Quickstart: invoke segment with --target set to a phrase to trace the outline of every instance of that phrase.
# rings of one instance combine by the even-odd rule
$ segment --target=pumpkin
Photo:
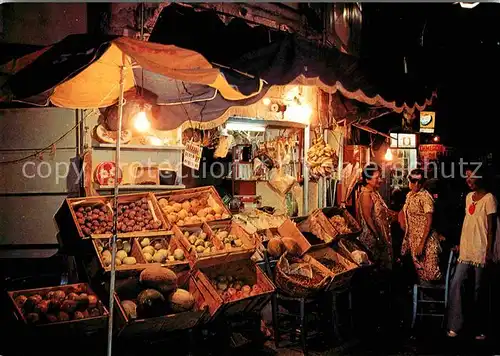
[[[188,311],[192,309],[194,305],[195,301],[194,297],[189,291],[182,289],[178,289],[170,295],[169,300],[172,310],[176,313]]]

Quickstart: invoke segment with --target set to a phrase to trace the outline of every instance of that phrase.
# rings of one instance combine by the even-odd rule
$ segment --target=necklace
[[[470,215],[473,215],[475,213],[476,207],[477,202],[475,201],[473,201],[469,207],[468,210]]]

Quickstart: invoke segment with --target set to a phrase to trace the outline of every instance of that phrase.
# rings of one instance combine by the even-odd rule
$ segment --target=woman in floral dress
[[[402,211],[404,215],[402,221],[402,227],[405,232],[402,248],[402,256],[410,252],[418,277],[421,282],[430,282],[440,280],[442,276],[439,264],[439,256],[441,252],[440,241],[439,235],[431,228],[434,209],[434,200],[428,191],[423,188],[425,182],[424,171],[420,169],[414,169],[410,174],[409,179],[410,191],[407,196],[405,204]]]
[[[362,228],[362,232],[359,238],[370,250],[376,263],[382,268],[387,269],[392,269],[392,260],[393,256],[392,245],[392,240],[390,230],[390,224],[397,218],[397,214],[389,209],[378,191],[382,181],[380,168],[375,163],[370,163],[363,169],[362,176],[362,186],[357,206],[357,211]]]

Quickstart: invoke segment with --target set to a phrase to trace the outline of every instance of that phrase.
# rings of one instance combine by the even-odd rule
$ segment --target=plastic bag
[[[277,169],[273,169],[269,183],[274,190],[282,195],[286,195],[294,185],[296,181],[295,177],[284,173],[281,169]]]

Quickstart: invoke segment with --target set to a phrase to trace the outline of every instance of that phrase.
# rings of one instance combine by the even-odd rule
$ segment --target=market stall
[[[406,104],[399,107],[379,97],[371,98],[356,88],[347,89],[338,81],[328,85],[332,78],[311,81],[299,74],[271,87],[261,80],[238,78],[236,87],[226,79],[239,76],[231,70],[217,68],[196,53],[178,48],[120,38],[101,42],[63,43],[8,64],[2,70],[14,73],[2,88],[1,99],[35,104],[88,109],[94,115],[83,123],[90,126],[84,138],[91,150],[82,155],[85,195],[65,200],[56,215],[62,245],[81,259],[90,285],[62,291],[57,287],[32,291],[12,291],[13,308],[26,327],[38,327],[53,324],[64,328],[67,322],[84,324],[96,318],[96,323],[108,318],[108,355],[114,337],[151,337],[176,330],[193,330],[229,322],[233,317],[259,313],[275,295],[302,300],[306,297],[315,298],[347,288],[355,271],[370,263],[368,252],[355,241],[360,232],[359,225],[345,209],[322,209],[325,180],[338,176],[343,152],[335,118],[324,113],[319,87],[332,94],[337,91],[397,110],[409,109]],[[202,139],[183,138],[183,129],[211,129],[221,125],[213,152],[223,159],[231,152],[232,169],[226,177],[233,197],[261,197],[264,206],[270,205],[275,209],[265,209],[258,204],[243,209],[244,199],[228,202],[211,186],[183,189],[181,165],[200,170]],[[45,67],[66,62],[64,66],[58,65],[58,77],[42,76],[41,84],[34,88],[19,84]],[[155,153],[164,165],[144,162],[140,152]],[[193,111],[198,110],[197,121],[190,118]],[[208,106],[208,119],[204,122],[203,113]],[[130,169],[135,160],[142,164]],[[187,97],[170,100],[184,93]],[[170,172],[166,179],[160,171]]]

